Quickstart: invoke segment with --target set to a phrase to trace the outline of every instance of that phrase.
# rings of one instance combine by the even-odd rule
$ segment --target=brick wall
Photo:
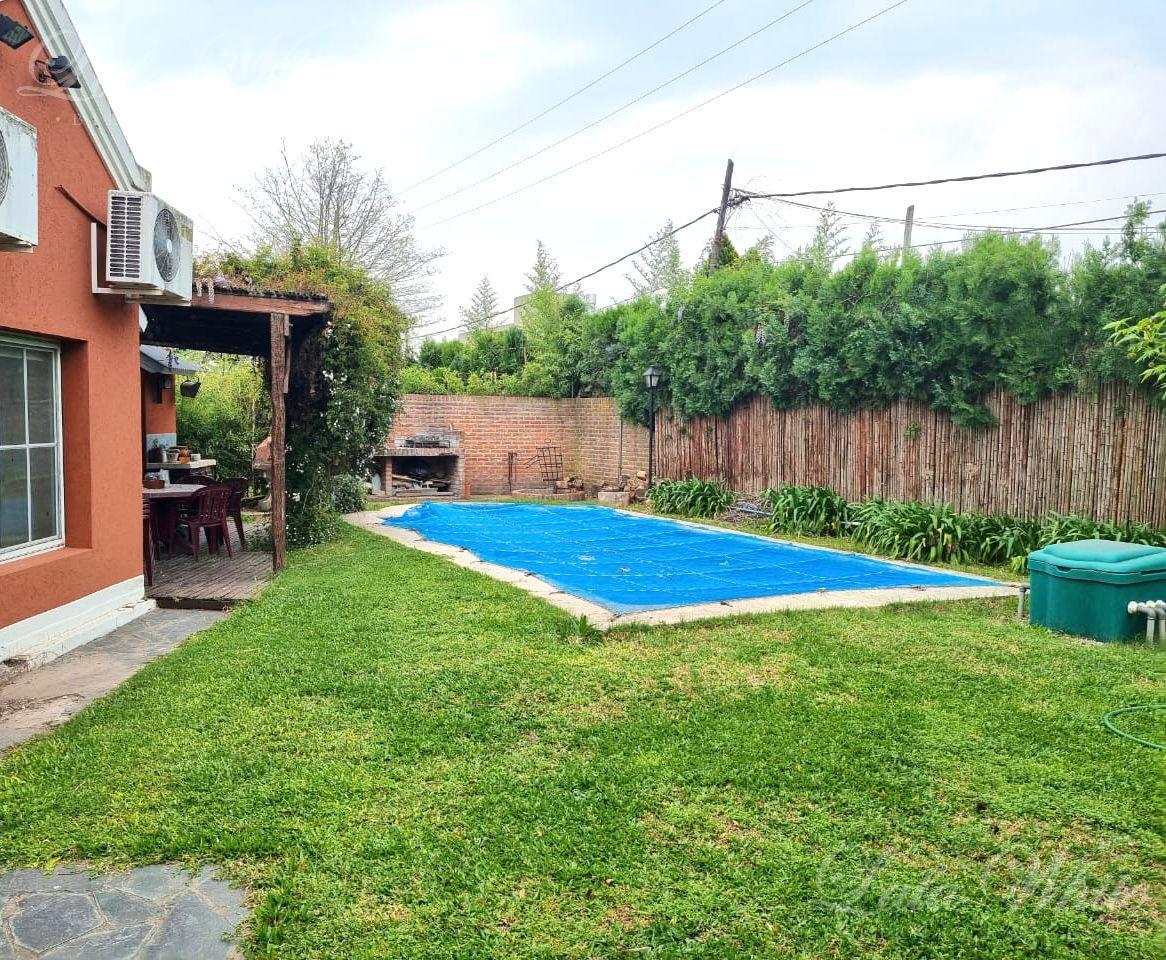
[[[542,486],[538,463],[532,463],[539,447],[549,443],[561,448],[566,476],[581,476],[589,489],[616,477],[620,458],[620,422],[613,399],[605,398],[572,400],[564,399],[416,395],[404,396],[389,442],[392,447],[397,439],[415,434],[451,432],[458,435],[463,456],[464,475],[469,495],[508,493],[508,453],[517,453],[516,488]],[[622,462],[625,475],[647,467],[647,429],[624,422],[622,432]]]
[[[631,476],[637,471],[647,469],[647,431],[645,427],[622,420],[618,415],[615,400],[611,398],[587,398],[573,401],[576,417],[576,431],[581,475],[589,487],[623,475]]]

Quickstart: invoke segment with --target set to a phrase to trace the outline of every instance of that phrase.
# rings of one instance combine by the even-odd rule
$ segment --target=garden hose
[[[1113,718],[1127,713],[1166,710],[1166,703],[1140,705],[1130,706],[1114,710],[1106,714],[1103,719],[1104,726],[1112,733],[1119,737],[1130,740],[1143,746],[1159,750],[1166,750],[1166,746],[1136,736],[1120,729],[1113,722]]]

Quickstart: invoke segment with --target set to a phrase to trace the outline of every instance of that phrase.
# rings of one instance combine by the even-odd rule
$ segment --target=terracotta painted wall
[[[140,451],[141,424],[137,308],[116,297],[95,297],[90,290],[90,220],[55,188],[62,184],[92,211],[103,216],[107,192],[115,185],[69,100],[59,96],[23,96],[18,89],[31,85],[31,62],[44,55],[35,39],[16,52],[0,47],[0,105],[37,128],[39,136],[39,245],[33,253],[0,253],[0,330],[51,338],[61,343],[64,443],[66,547],[46,553],[0,564],[0,628],[141,574]],[[2,12],[22,22],[30,22],[19,0],[9,0]]]
[[[141,370],[142,421],[144,434],[174,434],[177,430],[177,419],[175,393],[173,388],[161,391],[161,399],[159,400],[154,376]]]
[[[538,464],[531,462],[540,446],[550,443],[561,447],[566,475],[581,477],[590,489],[615,476],[620,459],[620,422],[613,399],[605,398],[572,400],[566,399],[409,395],[404,398],[388,444],[392,446],[397,438],[422,433],[449,431],[458,434],[463,450],[466,479],[472,495],[504,494],[508,492],[508,452],[518,453],[517,487],[542,485]],[[646,429],[626,422],[623,426],[623,466],[625,474],[646,468]]]

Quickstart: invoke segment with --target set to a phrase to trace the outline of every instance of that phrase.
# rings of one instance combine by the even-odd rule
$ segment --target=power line
[[[873,14],[848,26],[840,31],[761,72],[677,114],[619,142],[570,165],[523,186],[478,205],[427,225],[419,229],[433,228],[479,211],[548,182],[643,138],[759,80],[831,43],[906,4],[909,0],[898,0]]]
[[[973,216],[1027,211],[1031,210],[1083,205],[1121,200],[1137,200],[1166,195],[1164,192],[1149,193],[1098,198],[1083,200],[1055,202],[1028,206],[985,210],[955,212],[935,215],[931,219],[940,220],[963,216]]]
[[[715,2],[669,32],[604,73],[524,122],[451,164],[404,188],[398,195],[403,194],[424,184],[474,158],[548,115],[613,75],[702,18],[727,1],[717,0]]]
[[[775,26],[814,2],[816,0],[803,0],[799,4],[738,40],[651,89],[637,96],[599,118],[487,175],[415,208],[415,213],[434,206],[490,181],[546,153],[596,127],[686,77]]]
[[[875,185],[842,187],[790,192],[759,193],[743,190],[736,191],[737,202],[745,202],[758,199],[783,199],[807,196],[839,194],[844,193],[881,191],[891,189],[928,186],[1030,175],[1128,163],[1162,158],[1166,157],[1166,151],[1086,162],[1080,162],[1010,171],[977,174],[953,177]]]
[[[1050,233],[1069,227],[1083,226],[1126,219],[1125,214],[1118,216],[1082,221],[1036,228],[1021,228],[1002,230],[992,230],[986,231],[1004,236],[1011,235],[1032,235]],[[968,237],[956,238],[956,239],[926,243],[911,244],[909,249],[915,249],[940,246],[967,242]],[[877,247],[873,252],[880,253],[899,251],[901,246]],[[856,252],[848,252],[833,258],[833,261],[856,255]],[[1147,211],[1147,215],[1166,214],[1166,208],[1155,210]]]
[[[688,221],[656,237],[637,248],[572,280],[559,285],[553,291],[557,293],[563,292],[587,280],[628,260],[719,212],[719,207],[713,207]],[[466,321],[440,330],[425,332],[424,337],[431,338],[462,329],[468,326]],[[484,318],[480,322],[488,323],[492,320],[512,312],[513,308],[509,307],[495,312]]]
[[[826,207],[783,199],[775,198],[777,202],[802,209],[826,212],[831,209],[841,216],[855,220],[882,223],[905,224],[906,220],[900,217],[871,214]],[[944,223],[916,218],[912,222],[918,226],[935,229],[954,230],[966,232],[1007,232],[1018,230],[1013,226],[1000,226],[988,224]],[[1106,219],[1124,219],[1125,215]],[[1102,221],[1085,221],[1085,223],[1104,222]]]

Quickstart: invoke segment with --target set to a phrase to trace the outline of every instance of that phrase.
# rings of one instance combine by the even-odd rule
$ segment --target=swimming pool
[[[843,552],[780,542],[761,537],[666,519],[628,513],[593,505],[429,503],[408,508],[402,515],[385,519],[384,525],[409,529],[432,541],[464,548],[486,562],[530,573],[564,591],[621,614],[724,601],[807,593],[919,587],[993,587],[992,581]]]

